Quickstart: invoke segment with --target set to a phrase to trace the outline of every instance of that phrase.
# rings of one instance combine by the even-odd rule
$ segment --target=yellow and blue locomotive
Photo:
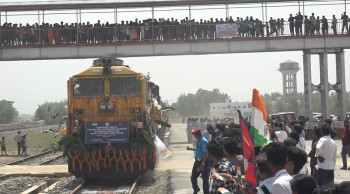
[[[124,65],[122,60],[114,58],[101,58],[94,61],[93,66],[72,77],[68,81],[68,103],[67,126],[67,137],[72,140],[68,147],[66,147],[68,154],[68,164],[69,172],[79,177],[119,178],[117,177],[129,178],[135,177],[150,169],[154,169],[157,160],[155,147],[153,139],[154,135],[151,126],[151,107],[152,99],[156,98],[160,99],[159,94],[159,87],[149,80],[149,77],[135,71]]]

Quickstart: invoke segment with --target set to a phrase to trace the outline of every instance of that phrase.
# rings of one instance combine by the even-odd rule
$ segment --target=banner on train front
[[[216,27],[216,37],[219,38],[228,38],[237,37],[238,35],[238,31],[237,24],[235,23],[231,24],[217,24]]]
[[[129,143],[129,121],[118,121],[116,122],[95,122],[97,123],[87,122],[85,124],[85,143],[88,144],[97,144],[106,143],[109,141],[112,143]]]

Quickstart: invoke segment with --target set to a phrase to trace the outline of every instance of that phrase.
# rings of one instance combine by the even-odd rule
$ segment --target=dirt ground
[[[41,131],[51,129],[55,129],[59,127],[56,125],[52,125],[50,126],[40,127],[25,129],[21,129],[21,134],[27,134],[28,145],[27,152],[29,155],[33,155],[50,149],[56,145],[61,136],[61,134],[59,134],[55,139],[55,132],[41,133]],[[6,144],[7,156],[5,155],[0,155],[0,167],[4,164],[18,160],[27,156],[17,155],[17,145],[14,139],[14,136],[17,135],[17,130],[14,131],[8,131],[0,132],[0,137],[5,137],[6,139]]]
[[[19,156],[14,154],[16,153],[8,153],[7,157],[6,155],[1,155],[0,158],[0,166],[4,165],[4,164],[12,162],[20,159],[26,157],[21,155]]]

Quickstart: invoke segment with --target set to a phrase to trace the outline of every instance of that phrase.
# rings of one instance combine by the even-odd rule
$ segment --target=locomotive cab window
[[[136,77],[126,77],[124,78],[112,78],[110,81],[110,89],[111,95],[126,95],[133,94],[137,95],[140,93],[139,82]]]
[[[79,79],[73,88],[74,95],[75,97],[90,96],[97,96],[95,97],[103,96],[104,94],[104,80],[102,79]]]

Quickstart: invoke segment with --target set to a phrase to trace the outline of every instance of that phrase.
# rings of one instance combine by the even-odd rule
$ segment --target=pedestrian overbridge
[[[131,42],[119,43],[121,42],[85,44],[86,43],[70,44],[36,45],[0,47],[0,61],[34,60],[67,59],[73,59],[96,58],[103,56],[118,57],[134,57],[157,56],[186,55],[198,55],[236,53],[265,52],[296,51],[311,50],[316,49],[318,53],[320,49],[323,50],[342,49],[346,49],[350,48],[350,35],[312,36],[276,37],[256,38],[238,38],[224,39],[202,40],[147,41],[141,42]]]

